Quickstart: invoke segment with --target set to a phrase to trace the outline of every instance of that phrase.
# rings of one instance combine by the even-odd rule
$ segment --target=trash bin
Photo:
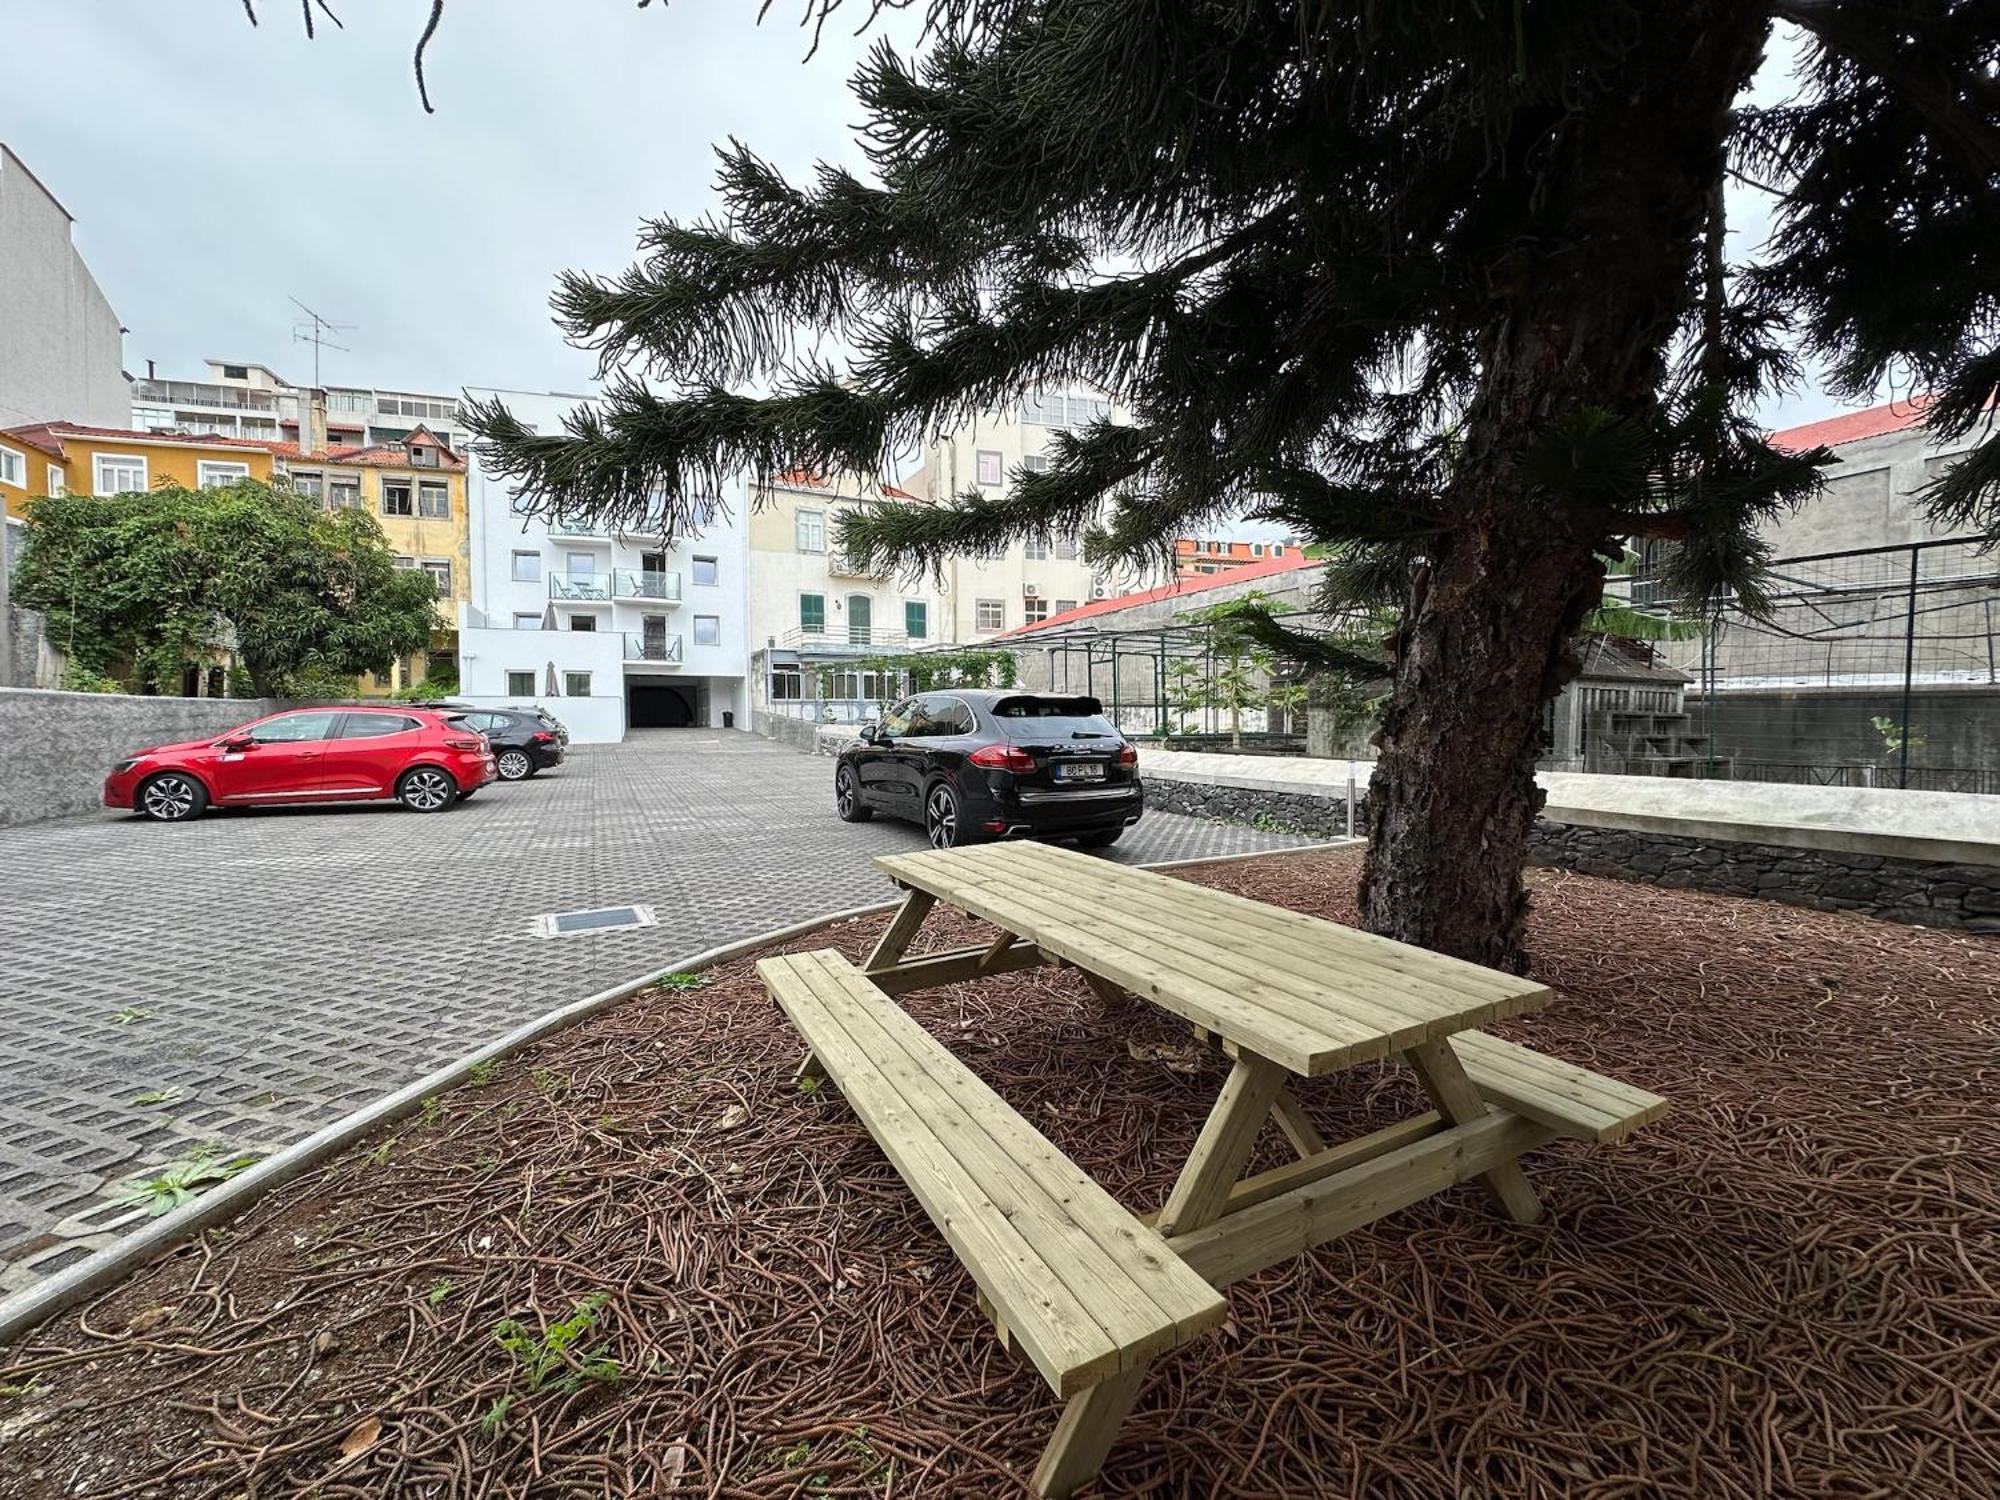
[[[722,715],[723,728],[734,728],[734,712],[725,710]]]

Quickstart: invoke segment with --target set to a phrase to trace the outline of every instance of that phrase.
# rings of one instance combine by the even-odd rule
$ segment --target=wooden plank
[[[1431,1111],[1237,1182],[1231,1189],[1222,1216],[1229,1215],[1426,1138],[1449,1128],[1438,1113]],[[1141,1215],[1141,1223],[1154,1223],[1159,1215]]]
[[[1441,1040],[1411,1049],[1405,1055],[1439,1113],[1456,1125],[1471,1124],[1488,1115],[1488,1106],[1467,1077],[1449,1041]],[[1517,1223],[1534,1224],[1543,1217],[1543,1207],[1518,1164],[1510,1161],[1496,1166],[1481,1176],[1483,1184],[1505,1213]]]
[[[1047,961],[1032,945],[1015,945],[991,960],[987,948],[955,949],[906,960],[887,968],[868,972],[867,977],[885,993],[895,995],[1040,966]]]
[[[1535,1120],[1568,1137],[1600,1143],[1613,1143],[1668,1113],[1669,1100],[1521,1046],[1473,1031],[1454,1037],[1452,1045],[1471,1082],[1489,1102]]]
[[[1273,1100],[1283,1084],[1283,1069],[1266,1059],[1247,1054],[1237,1059],[1157,1221],[1160,1232],[1169,1237],[1204,1226],[1220,1215],[1271,1110]]]
[[[915,935],[934,905],[937,898],[926,890],[914,889],[909,891],[904,901],[863,965],[863,972],[873,973],[893,966],[902,959]]]
[[[759,960],[757,968],[766,985],[840,1085],[847,1100],[989,1300],[1004,1312],[1029,1358],[1055,1389],[1075,1371],[1117,1364],[1105,1356],[1111,1340],[1100,1326],[1081,1330],[1074,1321],[1069,1294],[1001,1207],[969,1185],[945,1187],[963,1176],[921,1116],[820,1002],[821,976],[813,953]]]
[[[1079,970],[1087,985],[1103,1004],[1116,1008],[1131,1003],[1134,998],[1130,992],[1088,970]]]
[[[1135,1403],[1145,1372],[1142,1366],[1116,1376],[1069,1401],[1030,1483],[1034,1494],[1052,1500],[1064,1500],[1096,1475],[1122,1424]]]
[[[1224,975],[1232,988],[1221,988],[1158,956],[1121,952],[1106,960],[1101,934],[1075,921],[1076,912],[1045,896],[1029,897],[1008,889],[992,890],[965,885],[956,890],[948,903],[970,914],[1020,932],[1047,953],[1097,974],[1191,1021],[1222,1033],[1257,1039],[1257,1050],[1301,1074],[1319,1074],[1388,1054],[1391,1049],[1381,1032],[1330,1016],[1325,1032],[1300,1025],[1273,1028],[1266,1008],[1236,992],[1237,976]]]
[[[1324,1073],[1395,1051],[1382,1030],[1250,980],[1238,972],[1181,948],[1169,948],[1164,934],[1142,946],[1107,943],[1105,927],[1060,898],[1023,887],[995,871],[984,884],[959,886],[949,903],[975,915],[1023,931],[1044,948],[1191,1021],[1232,1037],[1299,1073]]]
[[[948,1239],[954,1225],[1000,1213],[1042,1265],[1032,1292],[1007,1275],[985,1276],[977,1257],[960,1253],[998,1315],[1058,1394],[1070,1395],[1150,1354],[1172,1347],[1219,1321],[1227,1310],[1199,1280],[1186,1274],[1165,1246],[894,1005],[859,977],[834,956],[846,975],[828,965],[807,977],[815,999],[878,1078],[914,1113],[935,1152],[901,1171]],[[865,1119],[867,1099],[846,1082],[849,1062],[823,1052],[829,1070]],[[1065,1363],[1048,1354],[1051,1344],[1072,1347]],[[1067,1339],[1051,1339],[1052,1322],[1069,1332]]]
[[[985,951],[977,965],[981,972],[992,970],[1006,954],[1019,948],[1023,944],[1023,940],[1011,932],[1002,931],[993,941]]]
[[[1395,963],[1384,963],[1379,948],[1356,940],[1366,935],[1325,920],[1145,872],[1116,867],[1106,876],[1102,860],[1048,862],[1033,853],[1042,846],[1010,845],[1001,863],[1045,889],[1058,890],[1129,913],[1146,913],[1173,930],[1197,935],[1220,952],[1239,954],[1255,974],[1283,973],[1306,993],[1346,1005],[1365,1005],[1402,1013],[1418,1031],[1399,1032],[1397,1046],[1538,1009],[1552,996],[1545,986],[1477,968],[1494,982],[1476,994],[1469,990],[1462,971],[1471,966],[1398,943],[1390,946],[1405,953]]]
[[[1360,1165],[1234,1213],[1170,1242],[1173,1250],[1217,1288],[1224,1287],[1468,1179],[1487,1173],[1554,1138],[1544,1126],[1503,1112],[1494,1112],[1468,1125],[1455,1126],[1379,1156]]]
[[[1315,1124],[1306,1116],[1296,1097],[1287,1089],[1281,1088],[1273,1099],[1271,1115],[1299,1157],[1308,1157],[1327,1150],[1327,1143]]]

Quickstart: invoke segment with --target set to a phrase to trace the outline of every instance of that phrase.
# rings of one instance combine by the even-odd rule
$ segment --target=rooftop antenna
[[[293,296],[290,301],[305,315],[303,319],[296,322],[293,333],[294,341],[310,343],[314,348],[313,389],[321,388],[321,351],[327,348],[351,353],[348,347],[334,342],[326,336],[330,334],[346,335],[359,325],[335,321],[325,317]]]

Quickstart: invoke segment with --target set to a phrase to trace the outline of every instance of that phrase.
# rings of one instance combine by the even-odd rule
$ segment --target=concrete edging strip
[[[185,1240],[247,1210],[265,1194],[292,1181],[374,1129],[415,1111],[425,1098],[464,1082],[473,1070],[623,1000],[674,973],[700,972],[761,948],[858,918],[893,911],[901,901],[892,899],[803,920],[709,949],[549,1012],[278,1151],[210,1191],[37,1284],[0,1301],[0,1349]],[[1172,868],[1322,851],[1363,843],[1344,839],[1306,845],[1153,863],[1143,868]]]

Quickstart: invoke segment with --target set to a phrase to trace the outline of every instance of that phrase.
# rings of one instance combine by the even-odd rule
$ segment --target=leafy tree
[[[176,691],[185,666],[234,653],[256,695],[281,695],[293,675],[350,679],[362,671],[386,671],[393,658],[425,647],[437,625],[435,586],[422,571],[398,569],[375,520],[357,509],[325,511],[305,497],[252,480],[198,491],[172,487],[108,497],[72,495],[35,500],[29,508],[17,580],[22,603],[44,612],[51,637],[84,672],[106,673],[120,667],[137,685]]]
[[[1573,642],[1626,538],[1674,541],[1672,593],[1698,607],[1725,587],[1760,605],[1758,522],[1813,495],[1827,454],[1777,451],[1750,419],[1754,402],[1814,356],[1840,395],[1869,398],[1892,370],[1934,393],[1925,418],[1939,437],[1970,432],[2000,388],[2000,7],[1981,0],[1322,0],[1185,0],[930,0],[926,49],[914,62],[879,43],[855,78],[869,178],[829,165],[798,185],[734,141],[721,149],[719,216],[646,226],[643,261],[619,276],[563,275],[554,306],[572,338],[601,352],[607,399],[560,433],[533,433],[494,403],[473,418],[489,457],[539,510],[638,523],[657,502],[686,530],[706,496],[736,472],[879,472],[927,438],[1047,382],[1086,381],[1118,396],[1132,417],[1067,432],[1046,472],[1014,472],[1006,491],[864,510],[843,526],[843,545],[875,562],[923,569],[1025,537],[1083,533],[1093,562],[1163,557],[1169,542],[1246,508],[1327,549],[1336,598],[1396,603],[1361,907],[1370,929],[1492,964],[1520,965],[1527,899],[1518,873],[1534,814],[1543,707],[1578,667]],[[2000,439],[1988,438],[1927,492],[1940,524],[2000,532]],[[1771,195],[1776,228],[1750,264],[1726,263],[1723,183],[1731,175]],[[1775,23],[1799,29],[1805,60],[1784,103],[1745,100]]]

